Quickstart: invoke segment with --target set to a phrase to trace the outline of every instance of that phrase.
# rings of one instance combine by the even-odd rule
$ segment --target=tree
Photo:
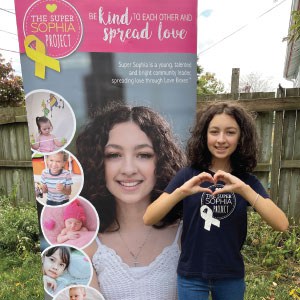
[[[214,73],[206,72],[204,74],[204,69],[199,65],[197,63],[197,94],[200,95],[209,95],[216,94],[224,92],[224,87],[223,83],[215,78],[215,74]]]
[[[14,70],[10,62],[5,62],[5,61],[0,52],[0,106],[15,106],[24,105],[25,103],[24,95],[23,82],[21,77],[14,74]]]
[[[250,73],[240,78],[240,92],[268,92],[273,90],[273,83],[271,79],[269,78],[264,78],[262,74],[258,73]]]

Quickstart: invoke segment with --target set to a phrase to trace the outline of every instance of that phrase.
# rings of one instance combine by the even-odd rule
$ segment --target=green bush
[[[37,211],[36,206],[31,203],[21,203],[15,206],[16,203],[13,191],[10,196],[0,195],[0,285],[0,300],[39,300],[44,298],[44,291],[42,279],[41,259],[39,245],[39,231]]]
[[[11,200],[9,196],[2,195],[0,198],[0,250],[16,251],[20,254],[26,254],[27,251],[35,251],[35,252],[39,251],[39,230],[38,221],[37,210],[35,205],[31,203],[21,203],[17,206],[12,205]]]
[[[300,291],[299,287],[300,279],[300,267],[299,263],[300,257],[300,227],[291,220],[289,230],[283,233],[272,230],[260,217],[257,213],[249,213],[248,230],[248,235],[243,250],[243,254],[246,267],[246,282],[247,286],[245,300],[287,300],[296,299],[300,300]]]

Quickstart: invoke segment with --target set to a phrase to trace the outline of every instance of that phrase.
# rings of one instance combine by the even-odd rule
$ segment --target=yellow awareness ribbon
[[[58,72],[60,72],[60,62],[57,60],[51,57],[46,55],[46,49],[45,45],[39,38],[34,35],[29,35],[25,37],[24,43],[26,54],[29,58],[35,61],[35,76],[36,76],[40,78],[45,79],[45,71],[46,67],[50,68]],[[37,43],[35,49],[30,47],[30,44],[33,42]]]

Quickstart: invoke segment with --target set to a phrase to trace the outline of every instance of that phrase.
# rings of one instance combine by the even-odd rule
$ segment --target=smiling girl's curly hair
[[[77,150],[77,156],[84,170],[84,186],[81,195],[85,197],[92,202],[98,212],[100,220],[100,233],[109,230],[115,230],[119,228],[116,212],[116,202],[113,195],[106,188],[104,164],[104,148],[108,141],[110,130],[117,124],[128,122],[135,122],[151,141],[157,158],[155,173],[156,177],[156,182],[151,195],[151,201],[154,201],[163,191],[169,182],[180,168],[184,166],[186,162],[184,153],[180,148],[171,131],[169,124],[160,115],[149,108],[144,106],[137,106],[131,107],[127,105],[116,103],[112,103],[111,105],[96,113],[94,117],[84,128],[79,135],[76,142]],[[181,217],[181,205],[177,205],[165,218],[160,225],[160,228],[173,223]]]

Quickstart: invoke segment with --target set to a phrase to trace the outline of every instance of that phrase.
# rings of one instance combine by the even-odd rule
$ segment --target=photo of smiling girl
[[[181,227],[179,221],[179,207],[175,207],[172,212],[163,219],[158,226],[149,227],[144,225],[142,217],[148,205],[161,194],[167,183],[185,163],[185,157],[173,136],[167,122],[159,115],[149,108],[141,106],[132,107],[120,104],[113,104],[97,114],[83,130],[77,140],[77,156],[85,171],[85,184],[81,194],[92,203],[98,211],[100,222],[100,232],[95,242],[86,251],[91,258],[95,272],[93,287],[98,288],[106,300],[125,299],[131,300],[138,299],[153,300],[160,299],[177,300],[176,281],[176,267],[180,251],[178,243]]]
[[[61,245],[51,246],[45,249],[42,254],[42,264],[43,276],[44,288],[48,295],[53,296],[57,295],[61,291],[67,287],[78,284],[84,285],[88,285],[91,280],[92,275],[91,264],[89,259],[86,254],[79,249],[74,247],[69,247]]]
[[[70,261],[70,248],[62,246],[58,246],[56,247],[52,247],[45,251],[42,257],[43,267],[43,277],[44,287],[46,291],[50,294],[56,292],[59,285],[59,278],[67,269],[69,265]]]

